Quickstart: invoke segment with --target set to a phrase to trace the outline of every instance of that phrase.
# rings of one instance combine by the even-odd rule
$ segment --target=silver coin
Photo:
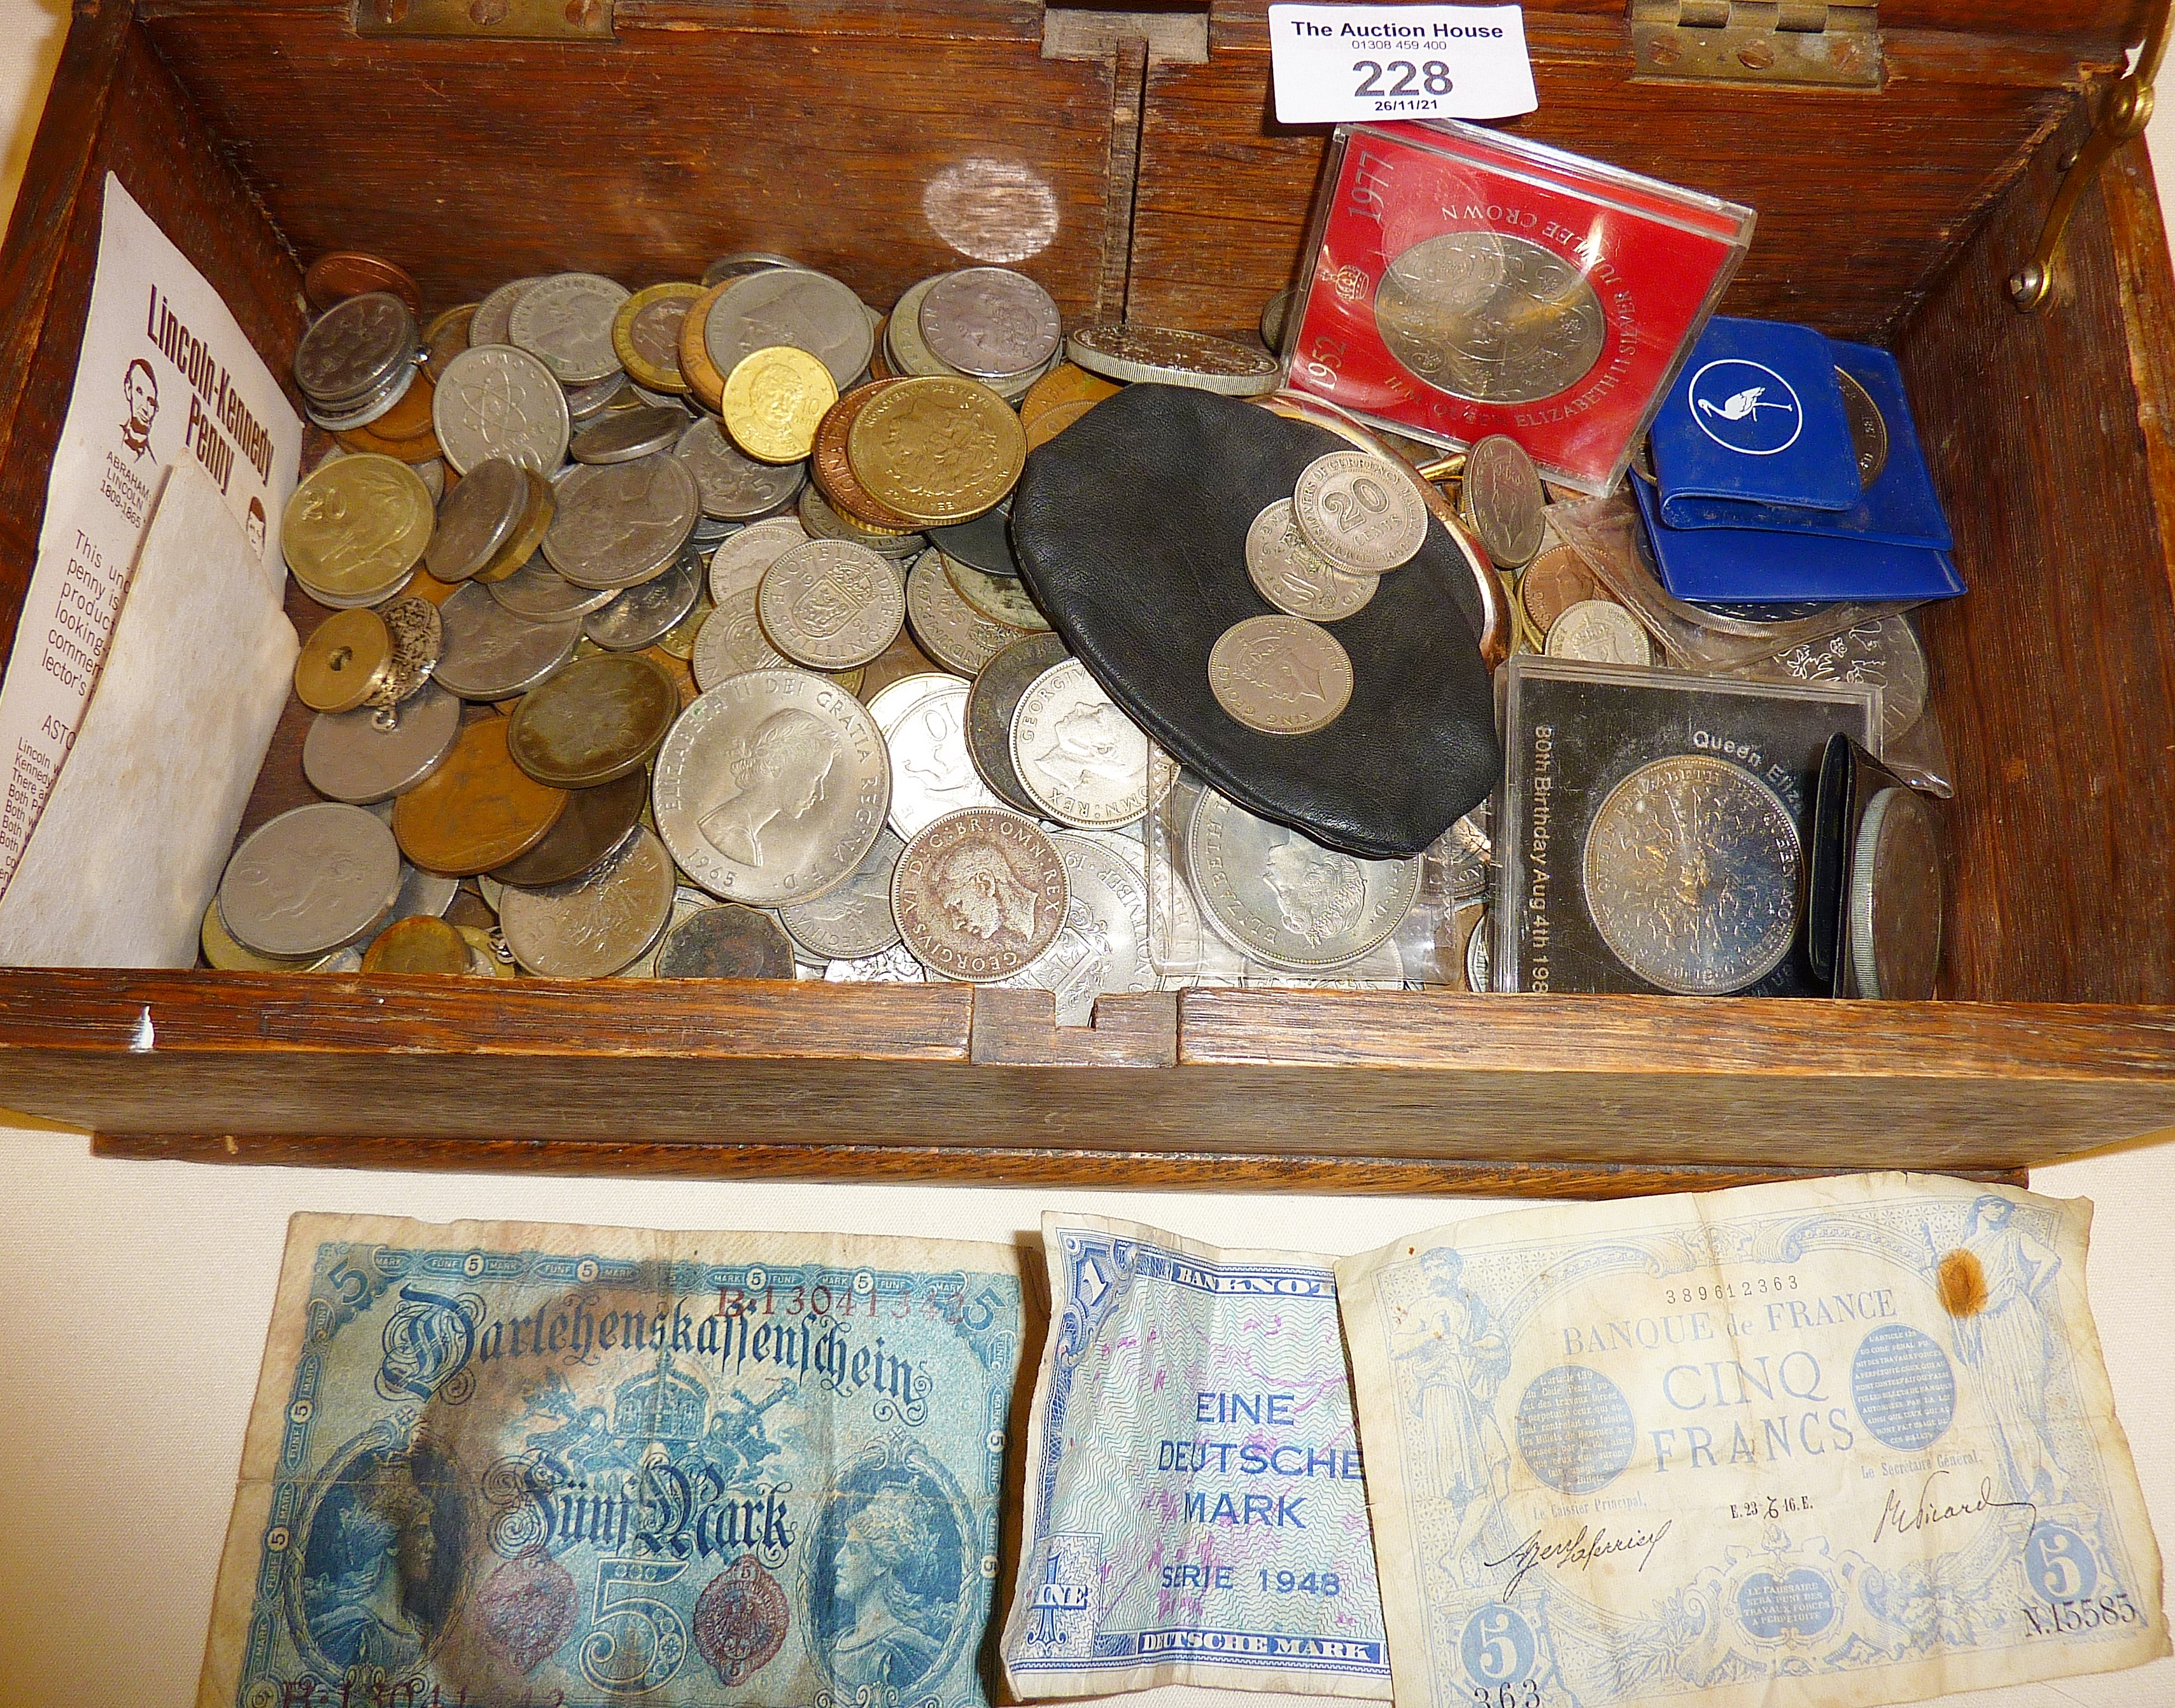
[[[797,268],[771,268],[741,277],[724,290],[710,308],[704,331],[707,349],[719,372],[728,376],[746,355],[763,348],[789,346],[804,350],[822,361],[843,393],[867,366],[874,347],[871,327],[863,305],[849,288],[827,275]]]
[[[898,559],[912,557],[925,549],[927,536],[919,532],[893,532],[867,528],[836,509],[813,483],[802,488],[796,501],[796,513],[805,529],[812,538],[843,540],[862,545],[889,558]]]
[[[688,422],[685,412],[676,408],[643,407],[609,413],[594,426],[575,436],[569,448],[576,461],[593,464],[616,464],[674,449]]]
[[[583,625],[584,633],[599,645],[614,651],[640,650],[655,643],[692,610],[702,588],[702,565],[693,554],[684,554],[670,572],[613,596],[609,603],[586,615]]]
[[[400,298],[388,292],[368,292],[344,300],[316,319],[297,344],[293,366],[297,386],[312,402],[339,412],[386,389],[420,352],[420,336],[413,315]]]
[[[712,556],[708,570],[709,597],[718,604],[733,594],[744,589],[752,594],[769,567],[789,551],[808,542],[811,536],[795,517],[779,517],[753,523],[719,545]]]
[[[654,577],[670,566],[686,543],[700,510],[694,480],[683,464],[670,454],[654,454],[629,462],[578,467],[557,485],[557,507],[542,543],[543,554],[562,577],[578,585],[599,588],[629,587]]]
[[[731,444],[718,420],[707,416],[683,430],[674,444],[673,453],[695,479],[703,515],[723,521],[748,521],[767,515],[793,500],[806,479],[806,464],[800,463],[781,465],[765,464],[746,457]]]
[[[973,677],[999,653],[1021,637],[1022,632],[988,620],[968,605],[946,573],[939,550],[931,547],[917,559],[906,577],[905,597],[909,621],[917,641],[932,659],[965,676]]]
[[[1212,648],[1207,674],[1217,703],[1238,723],[1260,733],[1281,735],[1306,735],[1326,728],[1343,713],[1355,686],[1353,666],[1342,646],[1327,630],[1304,619],[1277,614],[1245,619],[1226,630]]]
[[[537,356],[564,386],[584,386],[601,381],[621,368],[610,333],[618,309],[632,294],[615,281],[594,274],[569,273],[547,277],[522,295],[508,316],[508,341]]]
[[[485,590],[494,600],[515,615],[534,621],[553,622],[581,618],[607,605],[620,596],[616,590],[579,588],[562,578],[546,561],[540,550],[511,576],[485,585]]]
[[[1379,576],[1354,574],[1337,567],[1309,545],[1294,520],[1292,501],[1280,498],[1261,509],[1249,529],[1244,549],[1249,578],[1262,598],[1281,612],[1318,622],[1332,622],[1354,614],[1368,604],[1379,585]]]
[[[436,579],[447,583],[464,581],[485,567],[512,536],[527,512],[531,491],[528,476],[520,466],[501,458],[490,458],[475,466],[437,507],[436,523],[425,552],[424,565]]]
[[[777,268],[799,268],[803,264],[784,256],[767,252],[741,252],[722,257],[712,262],[702,275],[701,283],[706,290],[730,279]]]
[[[1147,956],[1147,887],[1140,870],[1098,840],[1078,834],[1057,834],[1050,838],[1058,850],[1066,874],[1069,892],[1064,921],[1054,942],[1021,975],[1032,986],[1054,992],[1058,1024],[1079,1027],[1091,1022],[1095,999],[1101,994],[1151,991],[1157,979]]]
[[[1860,995],[1872,999],[1924,1001],[1933,998],[1940,962],[1944,892],[1940,844],[1933,809],[1928,802],[1908,788],[1888,787],[1874,794],[1860,822],[1852,859],[1848,900],[1851,959]]]
[[[323,954],[366,936],[388,916],[401,885],[401,858],[391,831],[377,817],[352,805],[318,803],[290,810],[262,826],[237,848],[221,879],[217,895],[221,918],[237,942],[262,954],[291,957]]]
[[[385,919],[355,946],[365,949],[390,925],[404,919],[420,917],[444,918],[462,884],[458,878],[431,872],[403,862],[399,886],[393,907]]]
[[[959,371],[930,351],[919,329],[919,312],[928,296],[946,274],[936,274],[919,281],[899,296],[887,326],[886,342],[889,366],[901,376],[917,377],[958,377]]]
[[[442,458],[433,458],[422,462],[409,464],[424,482],[432,498],[434,505],[443,498],[445,492],[446,466]]]
[[[1010,753],[1021,786],[1047,817],[1076,830],[1099,830],[1136,821],[1146,811],[1148,796],[1148,737],[1111,700],[1078,659],[1068,659],[1040,675],[1022,697],[1011,724]]]
[[[703,693],[675,723],[654,763],[653,794],[657,827],[682,871],[715,896],[759,906],[777,906],[819,896],[851,876],[883,827],[890,793],[890,769],[882,736],[871,714],[841,687],[820,675],[786,668],[738,674]]]
[[[1275,357],[1232,341],[1179,329],[1104,324],[1081,328],[1068,336],[1065,350],[1075,364],[1102,377],[1123,382],[1146,382],[1174,384],[1229,395],[1252,396],[1274,390],[1281,382],[1281,367]]]
[[[426,683],[414,697],[399,706],[388,728],[373,707],[315,717],[305,737],[302,756],[303,773],[314,789],[335,800],[363,805],[388,800],[424,781],[441,767],[456,746],[462,725],[462,702],[435,683]]]
[[[834,959],[829,962],[822,977],[827,983],[930,983],[930,973],[902,942],[875,955],[851,959]]]
[[[1544,536],[1546,496],[1538,474],[1524,448],[1502,434],[1482,437],[1467,453],[1460,487],[1461,513],[1498,570],[1516,570],[1529,563],[1539,551]]]
[[[487,459],[499,457],[549,476],[565,458],[571,428],[564,393],[546,367],[527,352],[503,344],[474,345],[447,363],[431,403],[433,426],[446,462],[463,476]]]
[[[545,275],[532,275],[512,280],[489,293],[480,303],[470,323],[468,344],[470,348],[488,344],[507,344],[512,312],[526,292],[542,282]]]
[[[1823,684],[1870,684],[1882,688],[1884,743],[1894,744],[1917,722],[1924,710],[1928,686],[1927,665],[1923,649],[1908,621],[1898,614],[1858,624],[1818,641],[1803,643],[1768,661],[1756,674],[1771,680],[1787,680]]]
[[[444,646],[433,677],[438,685],[465,699],[481,702],[501,701],[527,691],[554,674],[572,658],[583,634],[579,621],[537,621],[520,616],[491,597],[487,588],[471,582],[460,588],[440,606]]]
[[[1477,994],[1491,994],[1494,990],[1491,966],[1491,945],[1494,924],[1492,912],[1483,909],[1467,937],[1465,952],[1465,975],[1468,991]]]
[[[1391,262],[1377,288],[1374,317],[1385,348],[1408,372],[1430,388],[1468,400],[1500,404],[1527,403],[1555,396],[1579,382],[1598,361],[1606,341],[1607,321],[1595,290],[1579,269],[1547,247],[1520,236],[1486,230],[1440,234],[1404,251]]]
[[[1425,544],[1429,512],[1414,480],[1379,456],[1357,450],[1331,452],[1310,463],[1296,481],[1293,500],[1294,521],[1308,545],[1337,567],[1353,574],[1382,574],[1408,562]]]
[[[1260,322],[1260,332],[1264,344],[1272,353],[1282,351],[1285,329],[1294,301],[1294,292],[1288,288],[1277,293],[1264,307]]]
[[[344,432],[366,426],[387,415],[409,392],[420,370],[412,361],[399,367],[382,386],[353,404],[334,409],[312,403],[306,405],[306,413],[311,420],[331,432]]]
[[[785,906],[780,916],[787,931],[803,952],[818,961],[851,960],[879,954],[899,941],[899,930],[891,906],[891,882],[904,843],[887,827],[882,831],[853,873],[843,882],[819,897]]]
[[[623,372],[616,372],[590,384],[572,388],[566,393],[570,420],[578,426],[601,420],[617,404],[632,405],[631,382]]]
[[[1887,424],[1878,405],[1860,382],[1839,366],[1834,370],[1842,397],[1858,469],[1862,491],[1879,480],[1886,466],[1890,450]]]
[[[965,736],[964,710],[970,684],[957,676],[916,675],[889,685],[871,702],[891,756],[891,827],[905,843],[938,817],[963,809],[1000,805],[973,766]]]
[[[1022,697],[1036,680],[1069,655],[1061,639],[1053,633],[1023,636],[990,659],[973,678],[965,713],[968,751],[979,773],[995,793],[1017,810],[1033,815],[1043,810],[1022,784],[1011,753],[1012,720]]]
[[[984,266],[962,269],[940,277],[920,301],[916,323],[930,351],[953,369],[985,379],[1005,379],[1044,367],[1060,346],[1062,328],[1058,306],[1047,291],[1033,279],[1007,268]]]
[[[710,612],[697,633],[689,664],[699,691],[706,693],[729,678],[751,671],[790,668],[792,663],[771,646],[759,620],[757,588],[744,586],[735,588]]]
[[[1641,667],[1652,664],[1652,652],[1646,632],[1626,608],[1606,599],[1587,599],[1571,605],[1549,629],[1544,648],[1547,656]]]
[[[618,850],[577,878],[539,890],[507,887],[501,897],[500,924],[506,942],[522,967],[538,976],[571,979],[608,977],[638,959],[659,941],[670,920],[675,887],[673,863],[658,837],[646,827],[639,826]]]
[[[893,873],[892,903],[906,946],[922,962],[946,977],[979,984],[1005,979],[1029,966],[1052,945],[1064,923],[1070,890],[1063,861],[1050,839],[1028,817],[995,805],[946,813],[909,839]]]
[[[1789,957],[1799,922],[1801,857],[1798,827],[1787,806],[1767,784],[1737,765],[1705,755],[1684,755],[1649,762],[1624,778],[1609,793],[1592,818],[1581,865],[1585,906],[1605,945],[1629,972],[1659,989],[1679,995],[1723,995],[1755,984]]]
[[[904,592],[894,571],[876,553],[845,541],[814,540],[785,552],[763,575],[758,587],[757,615],[770,643],[790,659],[810,669],[831,671],[851,669],[876,659],[896,639],[905,616]]]
[[[1348,966],[1389,940],[1418,893],[1420,860],[1365,860],[1321,846],[1295,830],[1256,817],[1212,790],[1201,791],[1186,831],[1186,855],[1195,892],[1207,924],[1242,954],[1281,972],[1307,975]]]

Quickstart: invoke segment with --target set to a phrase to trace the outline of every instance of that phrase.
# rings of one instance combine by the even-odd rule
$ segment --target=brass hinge
[[[2082,148],[2059,163],[2065,175],[2050,209],[2032,258],[2011,275],[2007,285],[2014,304],[2026,313],[2043,306],[2052,292],[2053,258],[2069,219],[2085,190],[2116,149],[2145,132],[2154,110],[2154,84],[2168,44],[2171,0],[2157,0],[2134,68],[2113,87],[2094,130]]]
[[[1875,0],[1630,0],[1635,78],[1707,83],[1879,89],[1884,74]]]
[[[613,0],[355,0],[355,26],[357,35],[367,37],[459,37],[491,40],[607,41],[613,39]]]

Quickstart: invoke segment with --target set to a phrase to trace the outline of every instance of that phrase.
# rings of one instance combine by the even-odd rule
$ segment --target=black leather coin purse
[[[1051,624],[1110,697],[1157,741],[1220,792],[1255,813],[1296,827],[1321,843],[1368,859],[1416,855],[1493,790],[1503,770],[1489,678],[1476,643],[1483,617],[1467,560],[1435,517],[1417,557],[1384,577],[1365,608],[1327,626],[1351,658],[1355,685],[1347,709],[1326,728],[1307,735],[1264,735],[1239,724],[1219,706],[1209,686],[1209,652],[1230,626],[1273,610],[1254,588],[1245,566],[1245,533],[1263,507],[1291,495],[1299,473],[1317,456],[1351,447],[1329,431],[1239,400],[1184,388],[1136,383],[1101,403],[1028,458],[1012,507],[1012,541],[1023,577]]]

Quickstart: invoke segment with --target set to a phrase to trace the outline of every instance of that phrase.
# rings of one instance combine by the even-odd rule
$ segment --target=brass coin
[[[1034,382],[1021,403],[1019,413],[1023,426],[1031,427],[1036,419],[1055,407],[1083,404],[1091,404],[1116,393],[1122,387],[1069,361],[1062,361]]]
[[[643,655],[654,661],[672,677],[679,695],[681,710],[684,711],[699,694],[700,691],[693,675],[690,661],[678,657],[668,651],[661,644],[643,649]]]
[[[367,973],[463,975],[472,970],[469,946],[458,928],[435,916],[420,915],[398,919],[373,939],[364,955],[362,970]]]
[[[1218,704],[1239,723],[1266,735],[1304,735],[1323,729],[1334,721],[1348,704],[1353,687],[1353,668],[1342,647],[1327,630],[1305,620],[1279,614],[1246,619],[1226,630],[1212,648],[1209,662],[1209,683]]]
[[[490,458],[473,466],[469,473],[438,505],[434,529],[425,555],[425,565],[436,578],[450,583],[464,581],[491,563],[522,523],[530,502],[530,491],[523,466],[502,458]]]
[[[592,788],[640,770],[660,745],[679,708],[679,695],[672,675],[640,653],[600,653],[579,658],[522,699],[511,717],[507,740],[514,763],[536,781],[561,789]]]
[[[709,412],[715,415],[721,410],[725,376],[719,372],[708,351],[705,328],[711,308],[734,280],[730,278],[706,290],[691,303],[681,326],[677,352],[681,373],[687,383],[690,393]]]
[[[605,784],[570,791],[568,807],[545,839],[529,852],[488,875],[500,883],[529,888],[541,887],[576,878],[616,850],[641,819],[648,800],[648,778],[638,769]]]
[[[690,611],[659,639],[652,650],[659,650],[682,662],[692,660],[698,632],[715,606],[705,593],[699,597]]]
[[[412,863],[431,871],[458,876],[485,872],[506,865],[543,841],[569,804],[567,791],[536,783],[514,762],[508,743],[509,718],[484,717],[467,725],[446,762],[424,782],[397,798],[392,827],[402,850]]]
[[[295,691],[304,704],[318,712],[341,713],[362,706],[387,679],[393,669],[393,643],[386,622],[372,609],[359,608],[339,612],[318,626],[301,648],[295,667]]]
[[[355,252],[334,252],[317,256],[304,274],[304,293],[312,307],[320,314],[348,298],[374,292],[390,292],[406,304],[411,314],[420,317],[424,303],[420,288],[410,274],[393,263],[371,254]]]
[[[435,507],[422,479],[408,465],[384,455],[364,454],[344,457],[321,465],[297,488],[283,512],[282,547],[289,566],[306,589],[345,608],[389,595],[420,561],[435,523]]]
[[[901,382],[870,401],[853,424],[847,442],[853,473],[879,502],[922,525],[963,522],[990,509],[1011,491],[1022,470],[1028,448],[1019,419],[995,392],[979,382],[963,378],[920,378]]]
[[[777,920],[768,913],[735,903],[701,908],[670,929],[657,957],[656,976],[663,978],[745,979],[790,979],[795,977],[792,943]]]
[[[520,522],[487,562],[469,578],[485,586],[508,579],[534,557],[556,516],[556,492],[551,481],[524,466],[522,471],[528,483],[528,501]]]
[[[347,434],[355,434],[404,447],[431,446],[426,455],[436,456],[436,436],[431,418],[436,385],[425,372],[418,372],[392,407],[362,427],[345,430]],[[410,462],[426,459],[422,455],[410,454],[399,459]]]
[[[199,933],[205,962],[216,970],[236,972],[290,973],[317,971],[342,952],[337,949],[313,956],[279,957],[261,954],[238,943],[226,927],[215,896],[207,908]]]
[[[1082,399],[1052,406],[1039,413],[1025,430],[1026,447],[1031,452],[1049,442],[1093,408],[1098,399]]]
[[[902,382],[887,379],[864,385],[843,395],[827,410],[818,426],[811,457],[811,478],[835,510],[871,528],[898,533],[917,532],[919,524],[892,511],[873,497],[854,474],[848,453],[849,433],[863,409],[881,393]]]
[[[1579,555],[1568,546],[1558,546],[1539,556],[1525,571],[1519,583],[1519,598],[1531,626],[1543,638],[1571,605],[1607,596]]]
[[[705,295],[702,286],[676,282],[648,286],[629,297],[616,311],[610,333],[615,353],[634,382],[651,391],[680,395],[692,390],[680,368],[680,333],[692,305]]]
[[[725,426],[736,446],[747,455],[773,465],[805,460],[812,451],[816,429],[826,412],[838,401],[837,385],[825,363],[808,352],[786,344],[753,350],[736,364],[724,383],[719,409]]]

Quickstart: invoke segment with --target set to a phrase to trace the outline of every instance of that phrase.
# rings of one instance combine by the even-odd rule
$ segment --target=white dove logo
[[[1763,365],[1742,359],[1722,359],[1706,363],[1692,376],[1687,389],[1694,420],[1708,438],[1734,453],[1755,456],[1772,456],[1794,444],[1802,428],[1802,414],[1796,392],[1782,377]],[[1763,422],[1762,412],[1773,412],[1779,419]]]

